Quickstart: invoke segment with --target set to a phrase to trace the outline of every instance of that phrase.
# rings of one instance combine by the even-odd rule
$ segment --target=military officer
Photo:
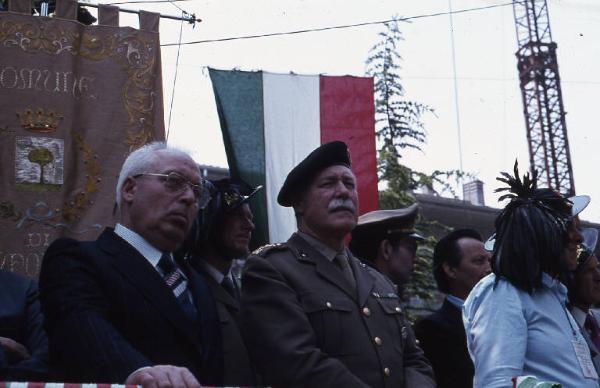
[[[352,232],[352,239],[350,243],[350,250],[356,255],[385,275],[395,283],[401,291],[408,282],[413,272],[418,243],[424,239],[414,228],[415,220],[418,214],[418,205],[414,204],[406,208],[386,210],[376,210],[365,214],[359,217],[357,226]]]
[[[223,385],[228,386],[256,386],[258,383],[239,329],[239,302],[240,288],[239,281],[231,270],[234,259],[243,258],[248,255],[251,236],[254,229],[253,214],[247,201],[259,191],[260,187],[254,188],[242,180],[227,178],[211,182],[213,187],[210,204],[198,212],[197,222],[186,242],[190,246],[187,250],[193,268],[203,274],[212,292],[217,308],[220,321],[224,366]]]
[[[264,247],[249,257],[242,276],[242,333],[254,362],[267,385],[279,386],[351,387],[435,387],[432,370],[422,351],[417,347],[412,329],[406,320],[393,284],[377,271],[359,261],[344,246],[344,238],[357,224],[358,202],[355,177],[352,171],[349,153],[345,143],[336,141],[318,147],[289,173],[278,195],[279,205],[294,208],[298,229],[286,243]]]

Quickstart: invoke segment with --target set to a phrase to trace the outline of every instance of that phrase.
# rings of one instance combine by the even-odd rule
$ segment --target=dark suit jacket
[[[294,234],[287,243],[266,249],[249,257],[242,276],[242,332],[252,358],[265,384],[275,386],[330,387],[435,387],[432,370],[423,353],[416,345],[413,332],[406,320],[397,295],[390,281],[349,254],[349,260],[356,278],[357,290],[354,291],[340,270],[299,235]]]
[[[18,362],[11,362],[0,346],[0,380],[8,380],[19,381],[34,380],[41,381],[46,379],[48,351],[48,342],[43,327],[43,318],[38,297],[38,287],[33,280],[17,274],[0,270],[0,336],[9,338],[25,346],[32,357]]]
[[[445,299],[440,309],[432,314],[422,319],[415,324],[415,333],[420,345],[433,367],[439,388],[471,388],[473,385],[474,367],[467,348],[466,336],[463,324],[461,310]]]
[[[65,380],[76,381],[122,383],[133,372],[141,367],[162,364],[169,364],[188,368],[202,384],[219,385],[222,377],[222,355],[220,351],[220,336],[216,308],[204,279],[184,263],[180,265],[188,277],[188,282],[199,316],[198,322],[194,323],[187,318],[177,300],[160,275],[137,250],[114,233],[113,229],[106,229],[96,241],[80,242],[70,239],[59,239],[48,248],[43,261],[40,277],[41,302],[46,318],[46,327],[50,342],[51,361]]]
[[[228,386],[257,386],[257,381],[253,367],[251,364],[248,352],[241,335],[239,324],[240,302],[234,298],[209,274],[205,270],[203,266],[193,261],[193,267],[199,271],[205,278],[211,290],[216,302],[220,322],[224,365],[223,385]]]

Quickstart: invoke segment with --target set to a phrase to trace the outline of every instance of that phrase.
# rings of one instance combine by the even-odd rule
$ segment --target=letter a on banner
[[[95,239],[103,227],[114,225],[113,210],[117,177],[122,163],[129,152],[150,141],[164,139],[164,128],[158,14],[144,13],[140,15],[140,29],[118,26],[118,9],[109,6],[99,11],[99,26],[86,26],[76,21],[77,2],[72,0],[56,0],[55,17],[35,17],[30,15],[31,1],[10,0],[8,12],[0,12],[0,237],[0,268],[37,277],[45,250],[52,241],[63,235],[85,241]]]

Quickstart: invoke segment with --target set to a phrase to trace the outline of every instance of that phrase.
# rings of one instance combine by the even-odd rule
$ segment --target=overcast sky
[[[346,75],[364,76],[364,61],[382,26],[377,25],[322,32],[181,46],[179,64],[168,142],[188,148],[199,163],[221,166],[227,165],[207,67],[223,69],[260,70],[283,73]],[[528,167],[526,133],[516,67],[516,38],[512,5],[453,15],[458,101],[462,143],[462,168],[485,182],[486,205],[499,207],[493,191],[499,184],[494,180],[500,171],[510,171],[516,157],[524,170]],[[596,0],[552,0],[548,2],[553,39],[558,45],[558,59],[577,194],[591,194],[593,203],[582,215],[584,219],[600,223],[600,186],[596,181],[596,171],[600,165],[598,120],[600,81],[597,70],[600,63],[600,3]],[[389,19],[395,15],[408,17],[449,11],[449,0],[390,1],[340,0],[194,0],[175,3],[203,20],[195,28],[183,24],[182,42],[333,26]],[[405,39],[401,46],[402,74],[408,98],[430,105],[436,113],[425,118],[428,141],[422,152],[407,152],[402,161],[409,166],[427,172],[460,168],[460,164],[449,15],[417,19],[401,26]],[[165,117],[168,126],[177,50],[176,45],[162,48]],[[180,22],[163,19],[161,23],[161,43],[173,43],[179,40]],[[452,0],[454,11],[510,3],[502,0]],[[127,4],[124,8],[140,8],[171,14],[181,13],[176,7],[168,4]],[[123,24],[133,20],[122,15]]]

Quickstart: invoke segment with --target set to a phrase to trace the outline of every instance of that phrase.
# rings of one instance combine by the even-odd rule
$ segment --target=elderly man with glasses
[[[106,228],[96,241],[84,242],[63,238],[54,242],[45,254],[40,277],[41,300],[50,344],[50,358],[58,379],[75,382],[117,383],[138,384],[146,387],[220,385],[222,377],[222,356],[218,315],[205,280],[183,261],[175,260],[172,254],[181,244],[192,227],[198,209],[206,204],[209,194],[204,186],[197,165],[188,154],[160,143],[151,143],[131,153],[124,162],[116,188],[116,198],[120,219],[115,228]]]

